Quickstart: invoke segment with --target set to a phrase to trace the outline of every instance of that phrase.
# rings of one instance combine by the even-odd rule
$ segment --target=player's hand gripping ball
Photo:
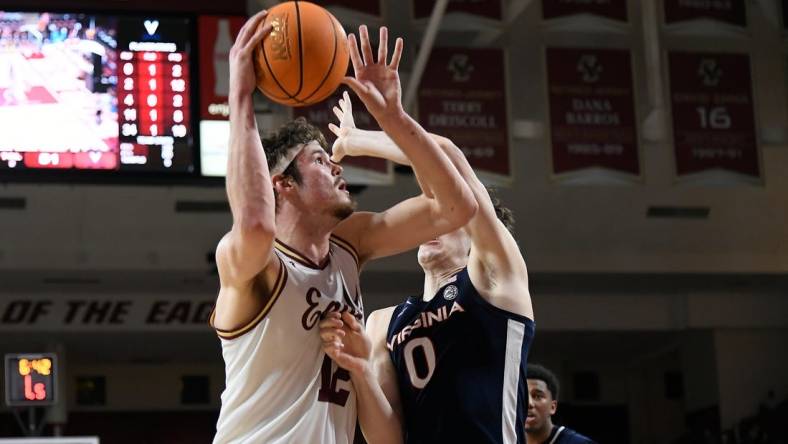
[[[271,23],[273,27],[272,31],[255,50],[254,55],[258,89],[271,100],[284,105],[296,107],[314,104],[327,98],[332,94],[346,75],[349,58],[347,38],[343,27],[333,15],[322,7],[306,1],[290,1],[276,5],[270,9],[264,21],[260,26]]]

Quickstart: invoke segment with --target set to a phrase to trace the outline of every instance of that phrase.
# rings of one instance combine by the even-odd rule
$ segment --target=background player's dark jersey
[[[404,417],[407,443],[525,443],[524,424],[527,407],[526,364],[529,347],[534,334],[534,322],[528,318],[499,309],[483,299],[472,285],[466,268],[461,271],[428,302],[414,296],[395,308],[387,333],[387,342],[397,375]]]
[[[562,426],[554,426],[548,439],[541,444],[596,444],[596,442],[585,436],[580,434],[573,430]]]

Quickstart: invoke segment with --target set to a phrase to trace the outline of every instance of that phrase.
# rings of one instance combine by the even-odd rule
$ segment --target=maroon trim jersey
[[[363,323],[363,306],[359,288],[358,255],[351,245],[339,238],[332,236],[327,257],[320,264],[314,262],[277,239],[274,252],[279,266],[279,273],[270,294],[259,295],[266,301],[261,310],[248,324],[233,331],[217,330],[221,343],[226,375],[221,408],[213,444],[304,443],[349,444],[353,443],[357,417],[355,392],[348,371],[337,366],[323,351],[318,324],[326,312],[347,310]]]

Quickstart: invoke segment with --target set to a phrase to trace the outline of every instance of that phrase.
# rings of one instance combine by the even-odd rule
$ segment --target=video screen
[[[0,164],[0,170],[32,170],[43,169],[172,172],[188,173],[194,170],[194,148],[190,111],[190,66],[189,19],[38,12],[0,12]]]

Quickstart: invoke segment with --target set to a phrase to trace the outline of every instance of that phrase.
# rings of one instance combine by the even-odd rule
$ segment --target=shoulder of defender
[[[385,335],[391,320],[396,306],[392,306],[377,310],[370,313],[366,323],[367,329],[370,333],[383,331]]]

